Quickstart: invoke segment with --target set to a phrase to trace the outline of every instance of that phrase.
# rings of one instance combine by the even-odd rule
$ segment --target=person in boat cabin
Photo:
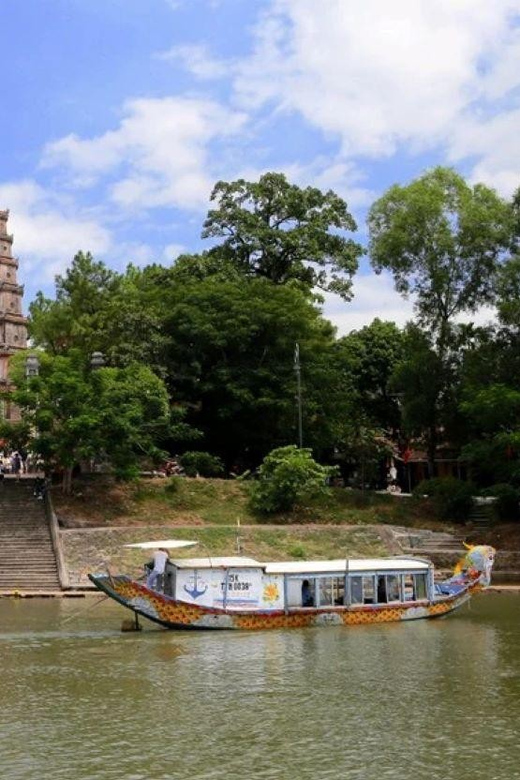
[[[314,606],[314,600],[310,584],[308,579],[302,581],[302,606],[307,607]]]
[[[166,566],[169,556],[169,551],[163,548],[160,548],[154,552],[153,559],[153,565],[147,577],[146,586],[150,589],[156,589],[157,581],[164,576]]]

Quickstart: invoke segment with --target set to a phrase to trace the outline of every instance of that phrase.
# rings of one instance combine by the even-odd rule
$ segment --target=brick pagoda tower
[[[0,388],[4,389],[9,385],[8,374],[8,365],[10,357],[17,351],[27,349],[27,318],[22,315],[22,308],[23,286],[18,284],[17,279],[18,260],[12,256],[12,250],[13,236],[7,233],[8,210],[0,211]],[[20,418],[17,409],[4,402],[0,407],[0,416],[6,419],[16,420]]]

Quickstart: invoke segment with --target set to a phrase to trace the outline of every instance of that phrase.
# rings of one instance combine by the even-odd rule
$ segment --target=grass
[[[125,544],[155,538],[183,538],[199,542],[196,547],[171,552],[172,557],[225,556],[238,554],[262,561],[297,559],[311,559],[322,560],[341,557],[356,557],[384,555],[388,552],[384,542],[375,529],[361,527],[347,528],[328,527],[324,528],[296,526],[277,528],[253,527],[241,528],[238,537],[236,528],[218,526],[201,528],[185,527],[146,526],[137,528],[126,528],[69,530],[62,534],[62,541],[69,570],[79,573],[104,570],[108,566],[114,571],[120,570],[138,575],[150,555],[147,551],[124,548]]]
[[[367,557],[391,554],[383,526],[390,525],[460,532],[461,527],[439,522],[432,515],[428,502],[382,494],[356,492],[339,488],[332,489],[328,497],[292,512],[266,517],[255,515],[248,508],[248,483],[216,479],[142,479],[135,483],[123,484],[104,478],[78,481],[73,495],[65,498],[58,489],[53,491],[53,502],[63,531],[62,538],[68,569],[84,582],[86,571],[100,571],[110,565],[111,569],[139,575],[148,556],[144,551],[126,549],[124,544],[152,539],[187,539],[199,542],[197,547],[172,553],[172,557],[242,555],[263,561]],[[503,549],[519,549],[520,535],[517,526],[514,535],[510,531],[511,545],[503,538],[494,545]],[[480,529],[477,541],[495,543],[493,539],[484,539]],[[499,528],[489,532],[497,535]]]
[[[142,479],[134,483],[118,483],[106,478],[78,480],[72,496],[63,496],[58,489],[53,491],[53,499],[57,513],[64,527],[154,526],[158,525],[179,526],[236,526],[238,521],[242,525],[360,525],[391,524],[412,527],[441,527],[428,510],[427,503],[404,497],[394,497],[389,495],[332,488],[328,496],[291,512],[265,516],[253,513],[248,506],[249,483],[231,480],[174,478],[170,479]]]

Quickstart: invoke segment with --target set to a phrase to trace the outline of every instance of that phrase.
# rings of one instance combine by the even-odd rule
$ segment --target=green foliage
[[[217,202],[217,208],[209,211],[202,234],[204,238],[224,238],[223,243],[211,250],[208,254],[234,266],[244,276],[261,276],[276,284],[296,283],[309,294],[315,286],[338,293],[347,300],[351,298],[351,279],[357,268],[357,260],[362,252],[360,245],[342,235],[340,231],[355,231],[357,226],[347,209],[347,204],[331,190],[323,194],[319,189],[310,187],[303,189],[289,183],[282,173],[266,173],[256,182],[247,182],[242,179],[230,183],[221,181],[216,184],[210,199]]]
[[[477,391],[473,391],[466,399],[461,402],[461,410],[470,418],[475,421],[483,432],[491,434],[514,429],[516,427],[520,412],[520,390],[501,384],[491,384]]]
[[[434,464],[440,429],[451,443],[459,436],[460,420],[457,409],[457,397],[462,348],[469,335],[463,329],[455,327],[452,320],[461,313],[472,312],[495,299],[496,279],[503,251],[511,245],[514,229],[512,208],[492,190],[479,183],[471,188],[453,169],[437,167],[405,186],[395,185],[373,204],[368,217],[371,261],[376,273],[386,270],[392,273],[397,291],[404,295],[414,294],[419,323],[425,334],[412,338],[413,346],[397,369],[394,381],[397,391],[405,394],[404,419],[409,432],[422,438],[427,449],[430,476],[434,476]]]
[[[79,252],[74,258],[70,267],[63,276],[56,276],[56,299],[53,301],[38,293],[36,299],[30,306],[29,332],[36,346],[43,346],[53,354],[64,354],[71,348],[81,349],[86,355],[104,349],[103,334],[106,321],[104,314],[106,306],[116,292],[120,282],[120,276],[107,268],[103,263],[95,261],[90,253]]]
[[[366,486],[377,484],[381,463],[384,458],[392,453],[393,444],[382,429],[375,428],[359,413],[344,421],[340,437],[336,446],[337,454],[350,470],[356,471],[357,477],[357,485],[364,491]]]
[[[462,522],[469,517],[474,503],[473,498],[476,490],[473,484],[450,477],[445,478],[435,478],[421,481],[414,489],[414,496],[419,497],[427,496],[432,499],[436,513],[439,519],[456,522]]]
[[[48,467],[60,468],[69,473],[74,465],[83,460],[103,459],[110,462],[116,474],[123,478],[131,478],[135,476],[139,460],[145,456],[155,457],[159,455],[158,445],[171,431],[171,419],[168,396],[163,382],[146,366],[136,365],[123,369],[104,367],[94,372],[88,369],[80,352],[71,352],[68,356],[40,353],[40,374],[26,382],[24,375],[24,354],[17,355],[12,363],[12,377],[16,387],[11,394],[11,398],[21,410],[24,421],[32,426],[35,433],[31,448],[42,456]]]
[[[396,367],[404,358],[405,340],[404,332],[391,322],[385,322],[375,318],[371,324],[338,340],[336,347],[339,368],[344,374],[345,386],[350,385],[359,411],[375,428],[379,427],[387,430],[399,427],[399,408],[391,386],[391,379]]]
[[[497,498],[493,505],[493,512],[496,519],[501,522],[515,522],[519,520],[520,514],[520,491],[509,484],[496,484],[482,491],[480,495]]]
[[[518,456],[520,449],[520,428],[518,422],[520,410],[520,394],[515,388],[502,384],[488,384],[478,389],[474,384],[465,389],[464,399],[461,403],[461,408],[468,420],[470,441],[462,448],[462,457],[470,466],[473,475],[480,485],[487,486],[497,483],[510,483],[520,487],[520,464]]]
[[[32,436],[31,426],[29,422],[24,420],[18,421],[11,421],[0,418],[0,439],[7,443],[8,447],[13,450],[27,450]]]
[[[510,206],[491,189],[481,184],[471,187],[453,169],[439,167],[427,172],[407,186],[394,185],[372,207],[368,218],[371,261],[377,273],[387,269],[393,274],[396,288],[402,294],[413,293],[416,297],[416,307],[422,324],[442,334],[444,327],[458,313],[472,311],[493,299],[495,277],[501,252],[511,244],[513,229],[513,218]]]
[[[298,290],[288,286],[277,286],[265,279],[225,279],[213,277],[174,284],[167,292],[169,314],[164,326],[171,339],[167,358],[172,395],[188,408],[187,421],[204,433],[204,448],[219,455],[228,467],[240,470],[256,466],[269,450],[283,442],[297,440],[296,380],[293,359],[295,342],[299,341],[302,366],[303,422],[305,442],[319,448],[333,446],[335,421],[345,415],[346,391],[332,357],[334,332],[331,325],[323,319],[315,306]]]
[[[298,544],[291,547],[288,552],[290,557],[298,560],[302,560],[306,559],[307,555],[306,549],[302,544]]]
[[[501,322],[517,331],[520,327],[520,254],[516,254],[507,261],[500,269],[496,286],[497,296],[498,300],[497,305],[498,312]]]
[[[179,461],[185,472],[188,477],[193,477],[197,476],[206,477],[217,477],[222,475],[224,471],[224,467],[220,458],[209,453],[200,451],[189,451],[180,456]]]
[[[181,478],[177,476],[171,476],[168,480],[164,487],[165,493],[169,495],[175,495],[179,492],[180,488],[180,484]]]
[[[309,449],[298,449],[294,444],[273,450],[264,460],[259,470],[258,481],[252,486],[251,497],[251,506],[257,512],[267,514],[288,511],[308,500],[328,492],[327,481],[337,470],[333,467],[326,467],[315,462]]]
[[[461,339],[455,342],[456,330],[452,334],[454,338],[453,347],[441,354],[435,345],[432,335],[416,325],[409,323],[405,330],[403,359],[396,365],[390,384],[391,389],[399,395],[402,414],[402,432],[426,449],[430,475],[434,476],[434,462],[441,434],[445,443],[456,444],[460,435],[460,414],[458,409],[460,374],[460,361],[465,349]]]
[[[267,173],[257,181],[218,182],[202,233],[214,246],[201,254],[179,256],[171,268],[155,265],[116,272],[86,253],[78,253],[65,273],[56,278],[55,301],[39,294],[30,306],[30,334],[34,344],[65,363],[42,364],[42,377],[26,387],[22,369],[15,394],[24,411],[24,426],[3,426],[0,435],[17,447],[24,446],[31,424],[38,430],[38,447],[48,461],[70,469],[80,459],[109,458],[118,474],[130,476],[140,454],[157,459],[160,447],[173,452],[195,446],[215,454],[235,473],[254,468],[270,450],[297,439],[296,377],[293,360],[295,341],[300,344],[304,443],[323,461],[335,450],[368,484],[391,438],[407,436],[426,448],[431,475],[439,445],[462,446],[474,477],[482,485],[509,482],[520,485],[520,429],[518,425],[520,374],[520,189],[508,204],[483,185],[470,186],[453,170],[438,167],[405,186],[393,186],[372,207],[369,218],[371,260],[376,271],[391,271],[398,291],[416,296],[419,323],[404,330],[380,320],[339,340],[319,309],[316,289],[334,290],[348,300],[361,248],[348,236],[356,227],[344,201],[333,193],[291,185],[282,174]],[[485,330],[454,325],[455,316],[496,300],[501,324]],[[89,359],[94,350],[104,353],[108,367],[89,380]],[[141,368],[164,380],[168,398],[153,381]],[[504,262],[504,250],[513,256]]]

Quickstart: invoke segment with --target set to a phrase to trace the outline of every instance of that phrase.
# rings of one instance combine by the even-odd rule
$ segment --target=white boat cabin
[[[419,602],[433,599],[434,589],[433,565],[429,561],[412,557],[370,559],[261,563],[253,559],[242,557],[213,557],[169,560],[164,578],[164,594],[183,602],[228,610],[273,610],[351,607]]]

